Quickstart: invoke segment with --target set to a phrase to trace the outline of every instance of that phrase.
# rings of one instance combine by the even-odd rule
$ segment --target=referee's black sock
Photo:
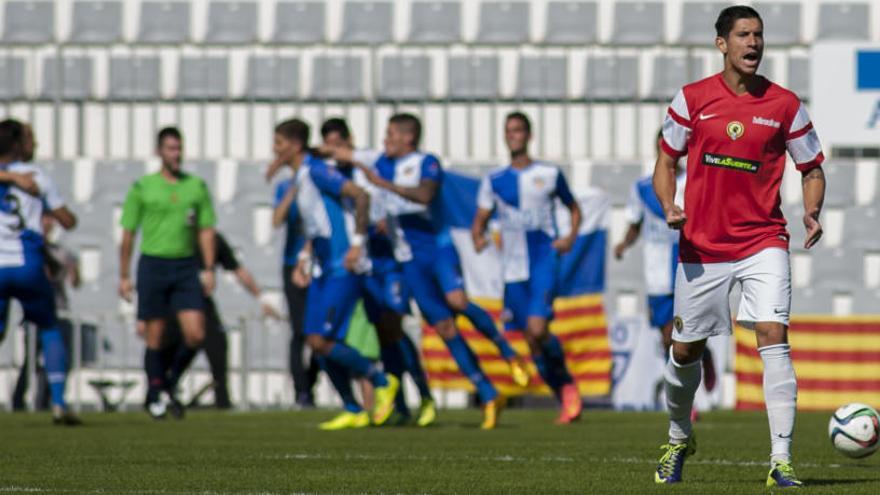
[[[197,354],[199,348],[191,348],[181,341],[176,351],[172,364],[168,381],[166,385],[167,390],[173,395],[176,391],[177,385],[180,379],[192,362]]]
[[[145,351],[144,364],[148,382],[147,401],[148,404],[158,401],[160,393],[164,385],[164,369],[161,351],[149,349]]]

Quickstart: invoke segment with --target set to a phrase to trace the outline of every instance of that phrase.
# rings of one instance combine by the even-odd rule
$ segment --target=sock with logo
[[[691,412],[696,391],[700,383],[702,375],[702,361],[699,359],[692,363],[682,365],[676,362],[672,354],[672,347],[664,372],[664,377],[666,400],[670,418],[669,439],[672,444],[685,443],[692,433]]]
[[[757,349],[764,364],[763,383],[765,403],[768,415],[771,438],[771,461],[784,461],[789,462],[791,457],[790,451],[796,411],[797,391],[797,383],[790,352],[790,346],[786,344],[777,344]]]

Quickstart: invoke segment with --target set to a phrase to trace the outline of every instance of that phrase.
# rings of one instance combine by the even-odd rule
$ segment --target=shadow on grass
[[[802,480],[806,487],[819,486],[849,485],[853,484],[876,483],[878,479],[825,479],[819,478],[815,479],[807,478]]]

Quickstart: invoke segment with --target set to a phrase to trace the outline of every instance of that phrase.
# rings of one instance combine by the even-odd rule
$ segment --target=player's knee
[[[532,340],[538,343],[542,342],[548,335],[548,330],[546,320],[539,318],[529,318],[527,322],[525,334],[527,339]]]
[[[463,312],[467,309],[469,302],[463,290],[457,290],[446,294],[446,298],[447,302],[453,311],[457,313]]]
[[[672,357],[677,364],[684,365],[698,361],[701,357],[705,346],[698,343],[688,343],[674,342],[672,345]]]
[[[323,355],[327,355],[330,350],[330,342],[326,339],[319,335],[308,335],[306,341],[310,348],[316,353]]]
[[[784,324],[775,322],[760,322],[755,325],[755,330],[758,347],[764,347],[772,345],[782,344],[787,342],[787,328]]]
[[[448,317],[448,319],[442,321],[435,324],[435,330],[442,339],[447,340],[454,338],[456,336],[457,332],[452,319]]]

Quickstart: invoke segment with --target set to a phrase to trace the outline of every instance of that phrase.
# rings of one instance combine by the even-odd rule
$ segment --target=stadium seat
[[[568,74],[567,59],[563,56],[523,56],[519,58],[516,96],[518,99],[533,100],[565,100],[568,95]]]
[[[52,42],[55,38],[54,31],[55,27],[54,8],[54,2],[48,1],[7,1],[5,4],[2,42],[12,44],[40,44]]]
[[[233,204],[247,201],[267,203],[272,203],[274,199],[274,185],[271,186],[265,182],[263,173],[266,162],[243,161],[238,163],[236,174],[236,180],[234,198]]]
[[[869,25],[871,18],[868,4],[860,2],[835,2],[833,3],[824,3],[819,5],[817,40],[870,40],[870,32]]]
[[[709,46],[714,44],[714,40],[716,36],[714,25],[720,11],[729,4],[713,1],[685,1],[682,6],[681,30],[678,39],[679,44],[688,45]]]
[[[69,206],[74,200],[74,186],[75,166],[73,161],[65,160],[38,160],[33,163],[42,169],[52,180],[62,197]]]
[[[476,42],[484,44],[519,44],[528,42],[530,29],[529,22],[529,3],[520,1],[487,1],[480,4],[478,32]]]
[[[653,73],[649,97],[667,102],[686,84],[703,78],[704,70],[702,58],[692,57],[688,60],[687,56],[659,55],[653,58]]]
[[[614,15],[613,32],[611,40],[613,44],[622,45],[649,45],[662,44],[664,40],[664,5],[660,2],[621,1],[614,4]]]
[[[257,3],[250,1],[213,1],[209,3],[207,32],[205,39],[205,43],[227,45],[252,43],[257,41],[257,28],[258,24]]]
[[[758,71],[758,73],[772,80],[776,79],[775,78],[775,61],[773,58],[769,58],[765,52],[764,56],[761,61]]]
[[[73,14],[69,42],[79,44],[109,44],[121,42],[123,38],[122,29],[122,3],[117,1],[75,1],[73,5]]]
[[[112,100],[130,100],[151,101],[161,99],[161,85],[160,60],[158,56],[113,56],[110,60],[110,72],[108,97]]]
[[[591,185],[602,189],[610,198],[614,205],[625,205],[629,197],[630,191],[635,181],[643,175],[641,163],[629,162],[593,162],[591,169]]]
[[[805,288],[794,288],[792,291],[791,314],[796,316],[800,315],[819,314],[828,314],[832,312],[833,300],[833,291],[826,287],[816,287],[812,286]]]
[[[145,1],[141,4],[139,32],[137,39],[139,43],[154,44],[176,44],[185,43],[190,40],[190,3],[183,1]]]
[[[425,100],[431,97],[431,59],[427,56],[394,56],[382,57],[381,63],[380,78],[378,92],[378,97],[383,100],[392,101]]]
[[[121,204],[130,188],[137,180],[145,174],[145,166],[143,162],[131,160],[102,160],[95,163],[94,172],[94,179],[91,198],[89,202],[101,198],[107,198]]]
[[[340,41],[344,43],[355,44],[367,44],[372,45],[390,42],[393,38],[393,7],[390,1],[366,1],[360,2],[348,1],[344,3],[343,16],[343,26]]]
[[[113,318],[102,323],[99,333],[99,355],[98,366],[106,368],[133,368],[138,369],[143,367],[145,345],[143,340],[136,335],[133,323],[126,322],[120,318]]]
[[[411,3],[411,11],[410,30],[408,38],[409,43],[434,44],[453,44],[461,41],[461,3],[457,1],[424,1]]]
[[[193,161],[186,161],[183,165],[183,170],[204,180],[213,199],[216,197],[218,173],[217,168],[217,164],[215,161],[207,160],[195,160]]]
[[[595,1],[552,1],[547,4],[546,27],[543,42],[547,44],[560,45],[587,45],[596,43],[598,38],[598,7]]]
[[[313,60],[311,94],[312,99],[340,101],[349,101],[362,99],[364,95],[363,78],[363,58],[346,54],[345,56],[318,56]]]
[[[248,59],[246,84],[244,94],[244,98],[259,100],[289,100],[296,99],[299,94],[299,58],[291,56],[261,56],[253,55]]]
[[[767,47],[773,47],[779,45],[790,45],[802,43],[801,24],[801,4],[794,2],[760,2],[753,5],[763,19],[765,43]]]
[[[875,315],[880,314],[880,290],[873,289],[875,290],[868,290],[858,291],[853,293],[853,313],[858,314],[870,314]]]
[[[845,207],[855,204],[855,197],[856,181],[855,183],[856,169],[854,163],[846,161],[838,162],[826,162],[823,166],[826,177],[826,183],[825,206],[840,206]]]
[[[637,96],[638,88],[637,84],[638,78],[638,60],[636,56],[591,56],[587,58],[585,84],[585,96],[590,99],[609,100],[633,99]]]
[[[212,100],[223,99],[228,96],[229,75],[228,58],[221,56],[182,56],[179,61],[178,72],[178,78],[177,97],[186,100]]]
[[[57,95],[66,100],[88,100],[92,95],[92,59],[87,56],[79,56],[65,55],[61,61],[55,56],[45,58],[43,62],[43,78],[40,97],[44,99],[54,99]],[[59,68],[63,75],[59,78]]]
[[[257,313],[258,307],[256,303],[247,291],[239,286],[236,280],[228,280],[224,275],[218,278],[216,289],[213,297],[219,311],[226,325],[230,326],[237,327],[241,318],[246,318],[253,321],[251,317]],[[241,259],[247,269],[250,260]],[[279,265],[278,269],[280,273],[280,257],[277,261]],[[233,245],[234,250],[237,246]]]
[[[808,99],[810,95],[810,76],[809,72],[810,68],[810,61],[809,57],[791,56],[788,59],[787,82],[786,88],[794,92],[803,99]]]
[[[22,100],[26,98],[25,83],[25,59],[22,57],[11,56],[7,53],[0,57],[0,101]]]
[[[847,209],[844,214],[844,233],[843,238],[846,245],[856,248],[872,250],[876,250],[880,249],[880,207],[874,206],[855,206]]]
[[[326,40],[325,29],[325,2],[313,1],[305,2],[277,2],[275,12],[275,27],[272,39],[273,43],[300,44],[322,43]]]
[[[827,287],[836,291],[853,292],[864,290],[864,255],[862,250],[854,248],[849,245],[845,247],[831,248],[824,247],[821,243],[810,250],[812,259],[810,285],[816,287]]]
[[[499,60],[497,56],[453,56],[449,58],[448,75],[448,99],[461,101],[476,100],[488,100],[497,98],[499,94]]]

